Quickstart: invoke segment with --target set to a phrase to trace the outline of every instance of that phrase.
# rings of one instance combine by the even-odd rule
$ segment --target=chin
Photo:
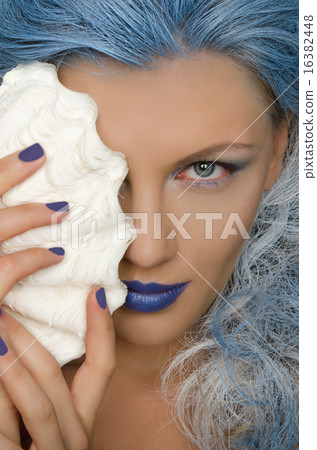
[[[131,345],[142,346],[160,346],[173,342],[176,338],[184,333],[188,327],[184,324],[175,320],[175,315],[168,312],[169,308],[163,311],[148,313],[143,313],[130,310],[124,306],[121,307],[113,313],[113,318],[115,329],[115,333],[117,338]]]

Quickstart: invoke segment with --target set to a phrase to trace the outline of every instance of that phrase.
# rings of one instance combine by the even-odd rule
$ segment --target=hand
[[[33,441],[30,449],[57,450],[63,449],[78,450],[92,448],[94,426],[98,410],[105,395],[107,386],[115,367],[115,343],[113,324],[108,308],[104,309],[99,306],[95,294],[98,289],[94,289],[88,295],[87,308],[86,359],[75,375],[70,390],[55,359],[22,325],[4,311],[0,318],[0,333],[3,343],[0,347],[0,353],[7,351],[0,359],[0,370],[2,386],[0,393],[0,447],[9,450],[21,449],[19,423],[17,411],[21,414],[24,423]]]
[[[33,441],[31,450],[54,449],[87,449],[91,446],[95,419],[115,365],[114,334],[112,319],[108,309],[103,309],[97,302],[94,289],[88,295],[87,308],[86,359],[75,376],[70,390],[55,359],[24,327],[3,310],[0,319],[0,448],[10,449],[21,449],[21,441],[19,425],[20,415]],[[63,258],[46,249],[35,247],[0,257],[0,302],[16,282],[41,269],[59,263]],[[52,209],[41,203],[30,203],[7,208],[0,210],[0,241],[6,240],[30,229],[51,224]],[[22,152],[16,152],[0,159],[0,196],[4,193],[31,175],[45,163],[45,155],[40,146],[36,145]],[[66,217],[67,211],[59,216],[58,221]]]

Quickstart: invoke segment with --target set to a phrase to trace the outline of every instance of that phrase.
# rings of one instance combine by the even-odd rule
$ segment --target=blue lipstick
[[[126,307],[132,310],[140,312],[155,312],[164,309],[173,303],[184,290],[190,282],[187,282],[178,284],[168,285],[158,284],[153,282],[144,284],[137,280],[133,281],[129,281],[121,280],[128,288],[128,293],[125,304]]]

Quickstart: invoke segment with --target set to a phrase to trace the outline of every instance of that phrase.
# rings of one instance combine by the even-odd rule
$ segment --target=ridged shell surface
[[[36,172],[24,181],[3,194],[0,200],[0,209],[31,202],[48,202],[69,201],[70,209],[69,216],[59,224],[53,222],[59,213],[53,214],[52,225],[33,229],[0,243],[0,256],[33,247],[48,248],[62,246],[66,251],[62,261],[56,265],[41,270],[17,282],[3,301],[4,308],[28,329],[54,356],[61,366],[73,359],[80,357],[85,351],[84,339],[86,328],[86,301],[88,292],[95,286],[105,287],[107,303],[111,313],[124,303],[128,290],[118,277],[118,266],[126,250],[135,237],[133,220],[122,212],[118,199],[118,190],[128,171],[125,154],[110,149],[102,142],[96,130],[97,105],[89,95],[69,90],[59,82],[55,65],[36,62],[28,64],[21,64],[6,74],[0,87],[0,158],[36,143],[43,146],[46,156],[45,164]]]

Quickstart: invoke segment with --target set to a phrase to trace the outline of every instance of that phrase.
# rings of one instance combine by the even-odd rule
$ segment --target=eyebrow
[[[196,161],[213,153],[219,153],[226,152],[226,150],[237,149],[246,149],[251,150],[255,148],[254,144],[241,143],[229,142],[224,142],[207,147],[200,150],[180,160],[175,164],[180,165],[185,165],[194,161]]]

